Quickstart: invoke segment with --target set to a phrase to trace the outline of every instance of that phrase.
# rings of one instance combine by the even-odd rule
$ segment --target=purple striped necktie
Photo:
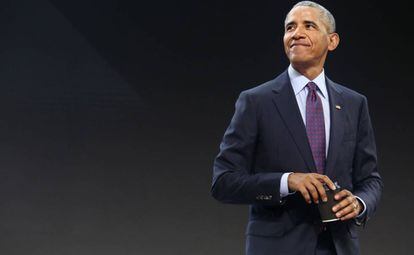
[[[308,94],[306,102],[306,129],[308,138],[316,167],[317,172],[323,175],[325,170],[326,156],[325,158],[326,149],[325,128],[324,121],[323,108],[321,100],[317,93],[317,86],[314,82],[310,82],[306,85],[308,89]]]

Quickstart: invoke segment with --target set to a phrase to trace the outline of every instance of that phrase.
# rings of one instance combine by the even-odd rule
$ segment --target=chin
[[[290,55],[289,59],[291,63],[300,64],[304,64],[310,61],[308,60],[310,59],[305,58],[307,57],[295,55]]]
[[[310,61],[303,59],[289,59],[292,66],[301,67],[308,67],[312,65]]]

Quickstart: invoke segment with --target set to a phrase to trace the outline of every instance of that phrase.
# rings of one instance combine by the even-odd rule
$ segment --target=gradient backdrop
[[[0,253],[7,255],[100,255],[119,254],[160,255],[243,254],[247,206],[225,205],[213,200],[209,194],[213,161],[223,134],[234,111],[234,102],[241,91],[273,78],[287,67],[288,63],[282,49],[283,21],[286,13],[295,2],[270,0],[250,1],[210,1],[54,0],[1,0],[0,5]],[[380,169],[385,185],[382,203],[376,216],[361,234],[362,254],[412,254],[413,216],[413,120],[412,80],[413,38],[412,17],[407,6],[397,3],[379,4],[374,1],[319,1],[335,14],[341,39],[340,47],[327,58],[326,73],[333,80],[347,85],[368,97],[379,151]]]

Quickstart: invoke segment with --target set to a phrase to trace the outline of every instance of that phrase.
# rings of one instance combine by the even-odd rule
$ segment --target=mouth
[[[299,43],[293,43],[295,44],[291,44],[290,47],[290,48],[299,47],[310,47],[310,45],[309,44]]]

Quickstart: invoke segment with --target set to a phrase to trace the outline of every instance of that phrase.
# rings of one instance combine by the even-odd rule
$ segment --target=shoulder
[[[271,98],[275,91],[279,90],[287,84],[289,84],[289,78],[287,72],[288,71],[285,71],[273,79],[260,84],[253,87],[245,90],[241,92],[241,96],[246,96],[250,98],[264,100],[262,99]]]
[[[356,91],[356,90],[351,89],[346,85],[341,84],[331,81],[328,79],[327,79],[329,84],[337,91],[339,92],[346,101],[359,102],[360,102],[366,101],[366,96],[361,93]]]
[[[275,81],[274,80],[270,80],[270,81],[265,82],[256,86],[245,90],[241,92],[241,94],[246,95],[250,97],[262,97],[272,93],[272,89],[273,89],[275,85]]]

